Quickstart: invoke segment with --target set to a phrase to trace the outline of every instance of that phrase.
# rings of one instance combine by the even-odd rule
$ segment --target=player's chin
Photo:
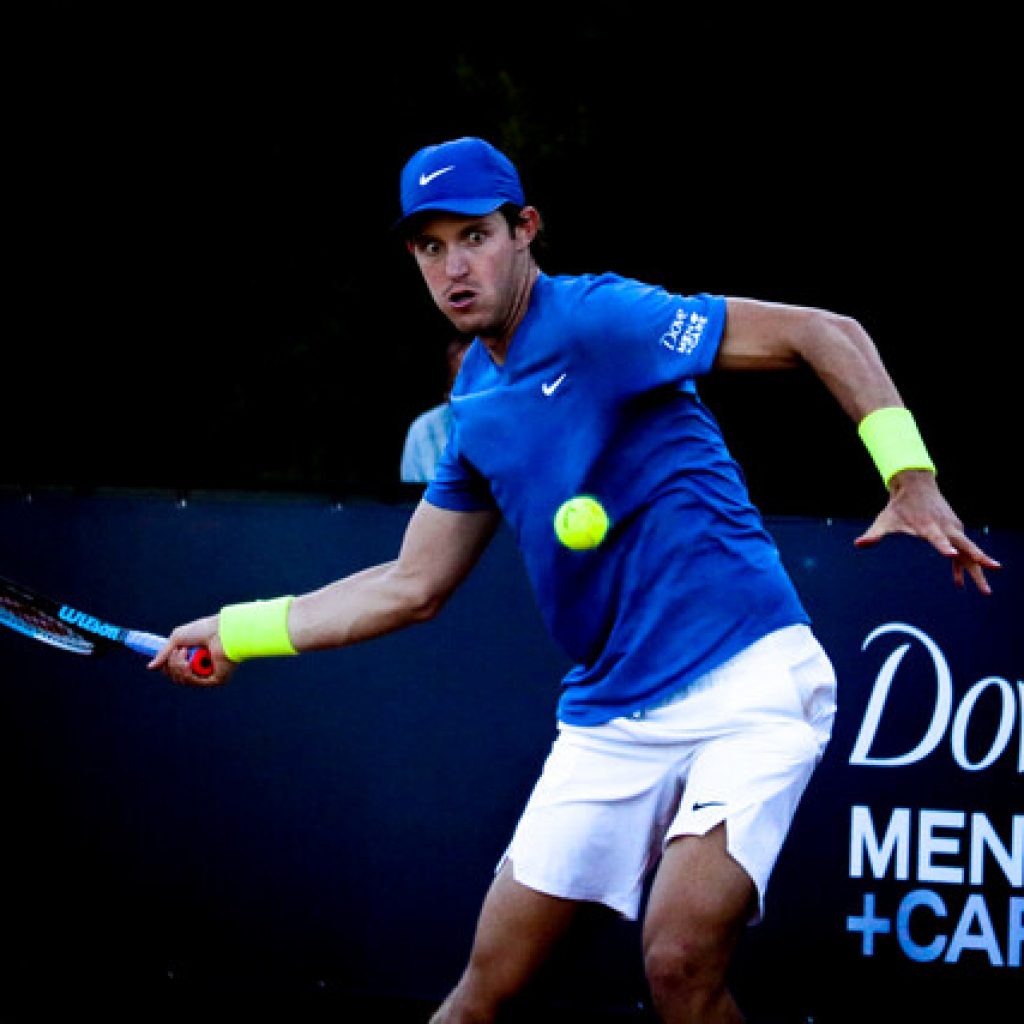
[[[487,326],[491,318],[487,309],[475,293],[469,294],[455,293],[452,297],[448,298],[441,306],[442,311],[458,330],[466,332],[479,332]]]
[[[444,310],[449,321],[457,331],[463,334],[470,335],[485,333],[488,322],[488,318],[480,314],[465,310],[449,309]]]

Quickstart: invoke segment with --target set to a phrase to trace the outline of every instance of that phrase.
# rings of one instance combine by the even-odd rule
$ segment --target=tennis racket
[[[127,629],[102,620],[90,614],[42,595],[25,586],[0,576],[0,624],[21,634],[64,651],[85,656],[97,655],[118,646],[150,658],[154,657],[166,642],[166,638],[147,632]],[[214,666],[209,652],[204,646],[189,650],[189,666],[198,677],[211,676]]]

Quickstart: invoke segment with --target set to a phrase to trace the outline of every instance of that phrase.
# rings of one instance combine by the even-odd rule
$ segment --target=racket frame
[[[60,602],[0,575],[0,624],[26,636],[67,652],[88,656],[96,654],[113,646],[120,646],[140,655],[153,658],[167,642],[165,637],[146,631],[125,628],[101,619],[67,604]],[[213,670],[212,659],[205,647],[189,649],[189,662],[194,673],[201,677],[209,676]],[[59,623],[62,629],[45,631],[40,624],[41,619]],[[29,614],[17,615],[17,607],[35,613],[35,618]],[[82,643],[73,642],[76,636]]]

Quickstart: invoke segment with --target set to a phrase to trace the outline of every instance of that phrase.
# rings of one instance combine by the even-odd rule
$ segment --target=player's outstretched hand
[[[186,685],[208,687],[223,685],[238,666],[226,656],[219,639],[218,616],[213,615],[178,627],[172,632],[165,645],[147,667],[153,670],[161,670],[175,682]],[[206,647],[214,664],[212,674],[200,677],[191,669],[189,652],[198,647]]]
[[[938,488],[934,474],[927,471],[907,470],[896,475],[891,481],[889,502],[868,530],[854,541],[858,547],[872,546],[891,533],[905,533],[925,539],[938,551],[951,560],[954,580],[958,587],[963,587],[965,573],[972,579],[980,592],[987,595],[992,593],[984,571],[1001,569],[1000,563],[988,555],[966,535],[963,525]]]

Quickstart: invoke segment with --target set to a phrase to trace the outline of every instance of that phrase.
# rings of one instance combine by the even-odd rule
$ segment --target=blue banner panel
[[[1023,535],[1012,531],[992,532],[977,539],[1007,567],[991,577],[995,595],[983,598],[970,583],[961,593],[950,583],[942,558],[911,538],[895,538],[868,552],[852,549],[863,524],[777,521],[770,524],[839,674],[839,711],[831,745],[810,787],[777,870],[761,935],[752,934],[748,979],[761,997],[774,986],[780,1004],[826,1020],[858,1013],[863,1020],[948,1020],[997,1018],[1020,992],[1024,861],[1024,803],[1021,784],[1024,756]],[[776,913],[784,918],[785,939],[770,920]],[[959,1018],[955,1007],[970,1008],[970,1017]]]
[[[70,988],[104,1006],[128,991],[152,1006],[176,998],[337,999],[378,996],[439,1000],[461,971],[482,896],[554,736],[557,683],[568,664],[544,633],[511,538],[503,531],[437,621],[348,650],[249,664],[225,687],[209,691],[175,687],[127,652],[82,659],[0,630],[0,697],[7,734],[0,787],[5,811],[2,1000],[43,1008]],[[990,598],[954,588],[941,556],[905,537],[859,552],[852,541],[866,524],[778,519],[768,521],[840,676],[839,708],[833,740],[805,798],[769,889],[765,921],[746,934],[736,962],[735,990],[750,1013],[783,1019],[948,1020],[953,1006],[971,1006],[978,1020],[1019,993],[1024,922],[1024,638],[1024,533],[1002,529],[978,538],[1005,566]],[[44,494],[0,496],[0,572],[109,621],[159,632],[233,601],[303,591],[395,555],[410,508],[306,499]],[[646,1002],[637,929],[599,911],[587,913],[534,988],[537,1002],[627,1012]]]

